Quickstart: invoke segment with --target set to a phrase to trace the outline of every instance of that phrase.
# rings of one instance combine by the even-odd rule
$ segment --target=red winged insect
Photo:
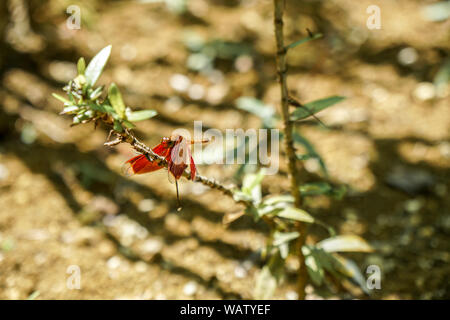
[[[195,180],[196,172],[196,166],[191,154],[190,145],[198,142],[187,139],[180,135],[176,135],[169,137],[163,137],[160,144],[159,144],[152,149],[153,152],[165,158],[168,164],[168,176],[171,183],[175,182],[177,194],[177,199],[179,207],[177,211],[181,210],[177,180],[181,177],[186,168],[190,165],[190,177],[193,182]],[[158,160],[152,161],[148,155],[140,154],[130,159],[123,165],[122,170],[125,175],[130,176],[136,174],[142,174],[159,170],[163,168],[163,166],[159,165]],[[210,142],[207,140],[203,140],[199,143],[205,143]]]

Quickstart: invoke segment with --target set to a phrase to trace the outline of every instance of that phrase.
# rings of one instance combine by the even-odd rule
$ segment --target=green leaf
[[[127,114],[127,119],[130,121],[136,121],[134,122],[146,120],[151,118],[157,115],[157,112],[154,110],[140,110],[142,111],[137,111]]]
[[[267,265],[263,267],[261,271],[257,277],[255,290],[254,294],[256,299],[270,299],[272,296],[283,274],[284,266],[284,261],[281,257],[277,252],[276,254],[272,255]]]
[[[87,67],[84,73],[85,76],[88,83],[92,88],[100,76],[108,60],[111,53],[111,50],[112,46],[110,45],[101,50],[90,62]]]
[[[78,61],[77,66],[78,74],[80,75],[84,75],[86,67],[85,62],[85,60],[82,56]]]
[[[78,110],[80,108],[77,106],[67,106],[69,107],[65,107],[62,112],[58,113],[61,115],[71,113]]]
[[[300,40],[294,42],[286,46],[288,47],[285,48],[290,49],[295,48],[297,46],[307,42],[313,40],[320,38],[323,36],[321,33],[316,33],[318,34],[315,34],[311,37],[307,37]]]
[[[311,154],[304,154],[300,155],[298,154],[296,155],[297,159],[302,161],[314,158],[316,158],[316,156]]]
[[[280,246],[280,245],[291,241],[299,237],[300,234],[297,232],[275,232],[273,238],[273,245],[276,246]]]
[[[300,191],[303,196],[313,196],[320,195],[329,194],[331,193],[333,189],[331,185],[325,182],[313,182],[315,183],[310,183],[302,185],[299,187]]]
[[[252,198],[255,203],[259,203],[261,200],[261,183],[264,177],[265,173],[265,169],[263,168],[256,174],[251,173],[246,175],[245,176],[243,180],[242,191],[242,192],[252,197]]]
[[[124,120],[122,121],[125,126],[130,129],[132,129],[136,127],[134,124],[126,120]]]
[[[292,203],[294,202],[294,198],[290,195],[275,195],[277,196],[272,196],[265,199],[263,203],[268,206],[276,204],[281,202],[288,203]]]
[[[38,296],[39,298],[40,293],[41,292],[37,290],[33,292],[28,296],[27,300],[35,300]]]
[[[52,96],[58,100],[64,103],[66,103],[70,104],[71,102],[63,97],[55,93],[52,93]]]
[[[101,96],[103,90],[103,86],[99,86],[101,87],[98,87],[90,93],[89,98],[89,99],[94,100],[95,100],[100,97],[100,94]]]
[[[366,282],[366,280],[364,276],[361,272],[358,266],[353,260],[343,257],[339,255],[335,254],[335,257],[337,261],[339,261],[340,266],[343,268],[343,274],[344,274],[356,283],[366,294],[370,295],[371,292],[367,289]]]
[[[258,212],[260,217],[266,215],[271,215],[276,214],[288,206],[290,206],[289,204],[280,202],[272,205],[268,205],[262,204],[259,206],[258,207]]]
[[[124,131],[123,130],[123,129],[120,122],[116,120],[114,122],[114,127],[113,127],[115,131],[120,132]]]
[[[310,223],[314,223],[314,219],[310,214],[303,210],[298,208],[290,207],[284,209],[276,214],[279,217],[299,221]]]
[[[251,196],[239,190],[237,190],[233,192],[233,199],[236,201],[242,201],[240,200],[247,201],[252,201],[252,200]]]
[[[316,261],[320,264],[322,268],[330,273],[336,277],[337,277],[341,276],[339,272],[346,272],[346,271],[343,265],[334,257],[332,253],[325,252],[324,250],[316,247],[310,246],[311,252],[311,254],[315,257]]]
[[[275,276],[271,272],[269,266],[264,266],[258,275],[256,281],[256,285],[254,295],[255,299],[262,300],[266,300],[271,298],[277,286],[277,280]]]
[[[354,235],[340,235],[323,240],[317,243],[317,247],[321,248],[327,252],[373,252],[373,249],[365,240],[358,236]]]
[[[325,163],[321,157],[316,151],[312,144],[304,137],[299,134],[299,133],[294,131],[293,134],[293,138],[294,142],[303,145],[303,146],[311,156],[312,158],[316,158],[319,163],[320,166],[324,175],[328,177],[328,172]]]
[[[341,101],[345,99],[345,97],[337,96],[330,97],[314,101],[304,105],[303,107],[299,107],[292,113],[290,118],[292,121],[296,121],[301,120],[307,118],[312,115]]]
[[[125,105],[123,101],[122,96],[116,84],[112,83],[109,88],[108,93],[108,97],[110,102],[116,113],[119,117],[120,119],[124,119],[125,115]]]
[[[307,270],[310,278],[315,284],[319,286],[323,283],[324,277],[324,270],[321,265],[320,263],[312,253],[312,250],[307,246],[303,246],[302,251],[305,257],[305,265],[307,266]]]

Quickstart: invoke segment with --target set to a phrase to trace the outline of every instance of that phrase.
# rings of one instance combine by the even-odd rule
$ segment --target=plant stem
[[[299,186],[299,181],[296,156],[292,138],[293,128],[289,112],[289,96],[287,82],[286,54],[287,50],[284,44],[283,27],[283,15],[285,4],[285,0],[274,0],[274,18],[275,34],[277,49],[276,59],[277,63],[277,70],[281,93],[281,103],[285,140],[285,148],[288,159],[288,165],[291,187],[291,193],[294,198],[296,207],[300,208],[302,201]],[[297,241],[299,256],[298,286],[297,290],[299,299],[302,300],[305,298],[305,288],[307,280],[307,273],[304,256],[301,249],[305,243],[306,235],[306,224],[298,222],[297,226],[300,236]]]
[[[152,161],[157,161],[159,165],[167,168],[168,164],[165,158],[153,152],[153,150],[140,141],[128,130],[124,130],[123,132],[112,131],[117,137],[117,139],[112,141],[106,142],[104,146],[114,146],[120,143],[127,143],[131,145],[133,149],[140,153],[147,155]],[[224,194],[234,199],[234,187],[228,187],[221,184],[215,180],[200,175],[196,175],[195,180],[193,181],[201,183],[209,187],[220,191]],[[234,201],[244,205],[247,207],[253,206],[253,203],[244,199],[239,199]],[[186,179],[190,179],[190,173],[184,170],[183,175]],[[106,120],[105,123],[109,124]]]

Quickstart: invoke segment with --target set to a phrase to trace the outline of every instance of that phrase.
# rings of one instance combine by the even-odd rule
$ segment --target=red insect
[[[177,135],[169,138],[164,136],[161,140],[161,143],[154,147],[152,151],[160,156],[164,157],[168,163],[169,181],[171,182],[175,181],[176,186],[178,203],[180,204],[179,199],[178,185],[177,181],[182,175],[189,163],[190,169],[190,176],[191,180],[194,180],[196,175],[196,167],[191,154],[190,145],[196,142],[185,139],[182,135]],[[130,176],[134,174],[142,174],[155,171],[163,168],[163,166],[159,166],[158,161],[151,161],[147,155],[141,154],[128,160],[124,165],[122,169],[125,175]],[[206,140],[202,141],[202,143],[209,142]],[[177,209],[181,211],[181,206]]]

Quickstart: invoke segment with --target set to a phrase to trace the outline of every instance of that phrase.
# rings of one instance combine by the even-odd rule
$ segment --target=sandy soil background
[[[262,265],[257,252],[263,245],[268,231],[263,223],[256,224],[246,216],[227,226],[222,225],[223,214],[240,208],[219,193],[185,181],[180,185],[184,208],[180,214],[176,212],[175,188],[167,180],[167,171],[127,179],[120,172],[121,165],[134,153],[124,144],[112,150],[102,146],[108,131],[88,125],[69,128],[70,120],[58,115],[61,104],[50,96],[77,72],[75,63],[79,56],[91,57],[108,43],[113,45],[112,56],[100,83],[117,82],[128,105],[158,110],[159,116],[139,124],[136,134],[151,146],[177,128],[193,129],[193,120],[202,120],[204,128],[259,128],[261,120],[235,107],[237,97],[254,96],[278,109],[279,94],[275,74],[272,1],[223,1],[189,0],[183,14],[173,12],[165,4],[134,1],[30,1],[30,29],[21,19],[21,1],[9,1],[9,18],[18,26],[10,35],[3,65],[0,92],[0,299],[25,299],[34,293],[37,299],[199,299],[252,298],[255,276]],[[289,52],[289,84],[295,95],[305,102],[332,95],[345,95],[347,100],[319,114],[327,129],[310,120],[298,130],[311,140],[326,162],[331,181],[349,186],[350,192],[342,202],[324,197],[306,199],[308,210],[336,228],[339,233],[361,235],[375,247],[375,253],[350,255],[364,271],[370,263],[382,267],[382,289],[374,291],[373,298],[394,299],[441,299],[450,297],[450,170],[450,100],[448,84],[437,88],[431,83],[450,52],[450,20],[435,23],[424,18],[423,7],[436,1],[376,1],[381,9],[381,30],[370,30],[366,27],[368,0],[305,1],[302,5],[287,0],[286,37],[290,42],[305,36],[305,28],[324,33],[324,37]],[[198,39],[233,42],[238,49],[214,61],[214,72],[205,74],[193,71],[190,45]],[[199,165],[199,173],[231,184],[237,166]],[[352,287],[333,292],[308,286],[308,299],[366,297]],[[295,299],[295,259],[289,263],[287,280],[276,290],[276,299]],[[286,166],[282,163],[280,175],[267,177],[263,184],[264,194],[287,191]],[[67,30],[65,8],[73,2],[82,7],[82,29]],[[68,290],[66,284],[68,266],[79,265],[82,273],[82,290]],[[317,180],[320,174],[316,161],[306,161],[302,175],[304,182]],[[190,81],[187,92],[176,91],[176,74],[186,75]],[[310,242],[324,237],[323,230],[311,228]]]

